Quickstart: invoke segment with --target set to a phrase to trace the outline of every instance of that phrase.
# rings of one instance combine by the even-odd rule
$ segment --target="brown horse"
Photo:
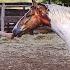
[[[27,31],[31,31],[39,26],[39,25],[44,24],[50,27],[51,25],[50,24],[50,20],[48,16],[48,7],[47,7],[44,5],[39,3],[39,4],[36,5],[38,6],[32,6],[30,10],[24,15],[25,16],[21,18],[15,26],[12,31],[13,35],[12,37],[14,37],[19,36],[17,37],[22,36],[23,33]]]

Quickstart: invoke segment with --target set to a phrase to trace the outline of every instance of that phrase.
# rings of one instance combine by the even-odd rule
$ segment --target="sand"
[[[70,70],[70,56],[68,52],[68,50],[64,41],[58,36],[56,35],[58,34],[53,33],[49,33],[47,34],[36,34],[32,35],[26,34],[19,38],[15,38],[12,40],[5,37],[0,37],[0,70]]]

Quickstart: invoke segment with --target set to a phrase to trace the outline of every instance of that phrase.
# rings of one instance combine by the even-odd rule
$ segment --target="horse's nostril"
[[[17,32],[16,34],[16,30],[14,30],[12,31],[14,36],[16,36]]]
[[[12,31],[13,34],[17,32],[16,31],[15,29],[13,30]]]

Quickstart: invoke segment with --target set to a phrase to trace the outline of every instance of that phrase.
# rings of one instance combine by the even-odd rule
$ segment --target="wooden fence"
[[[9,31],[9,27],[10,29],[13,28],[14,25],[16,24],[16,22],[28,11],[28,9],[25,9],[25,7],[28,7],[31,6],[31,3],[0,3],[0,15],[2,16],[0,17],[0,29],[2,31],[6,30],[6,31]],[[19,9],[10,9],[15,7],[22,7],[22,9],[19,8]],[[7,8],[9,8],[8,10]],[[12,25],[10,26],[10,25]],[[10,27],[11,27],[11,28]]]

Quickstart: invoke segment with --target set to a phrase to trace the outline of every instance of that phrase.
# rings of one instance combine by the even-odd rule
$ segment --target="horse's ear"
[[[32,6],[37,7],[37,3],[36,0],[32,0]]]

